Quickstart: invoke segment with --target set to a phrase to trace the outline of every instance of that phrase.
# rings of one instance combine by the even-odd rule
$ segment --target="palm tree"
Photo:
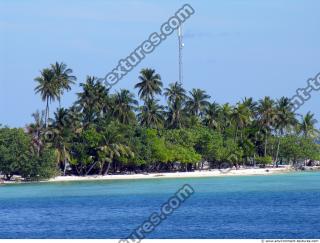
[[[134,153],[132,151],[130,147],[121,142],[120,136],[118,132],[116,134],[112,129],[108,129],[106,133],[104,133],[103,138],[103,143],[98,149],[98,154],[99,160],[101,164],[100,169],[100,174],[103,174],[103,168],[105,167],[105,163],[109,163],[103,175],[107,175],[109,171],[111,165],[115,158],[116,159],[117,159],[121,157],[133,158],[134,157]]]
[[[37,151],[36,153],[39,157],[41,149],[43,146],[43,137],[45,130],[45,113],[43,110],[41,113],[38,111],[34,113],[32,115],[33,119],[34,117],[34,122],[28,125],[27,127],[27,131],[30,136],[31,136],[32,140],[32,144],[33,148]]]
[[[265,137],[264,156],[268,155],[267,154],[268,134],[270,131],[272,127],[274,119],[275,114],[275,110],[274,108],[275,102],[270,97],[266,97],[263,99],[259,100],[259,104],[257,110],[258,114],[258,118],[260,126],[264,132],[265,133]]]
[[[185,112],[183,104],[184,103],[180,101],[178,102],[170,103],[167,108],[168,110],[166,113],[166,119],[167,127],[177,129],[183,127],[183,126],[185,119]]]
[[[59,90],[59,95],[58,100],[60,105],[61,96],[63,95],[64,91],[64,90],[69,91],[71,90],[71,85],[76,83],[76,77],[72,75],[72,69],[68,68],[67,69],[67,65],[61,62],[61,63],[56,62],[55,64],[51,64],[51,69],[53,73],[54,77],[54,82],[56,82]]]
[[[297,122],[295,115],[293,111],[293,105],[288,97],[281,97],[277,102],[275,109],[275,111],[274,126],[278,134],[278,140],[275,161],[277,164],[279,154],[280,144],[280,138],[289,130],[295,126],[296,126]]]
[[[226,103],[222,105],[218,114],[218,118],[219,120],[220,126],[222,133],[226,133],[225,132],[228,127],[230,127],[231,123],[232,107],[228,104],[230,103]]]
[[[125,158],[130,158],[134,157],[134,154],[129,146],[126,145],[126,141],[123,135],[120,130],[122,126],[118,126],[115,122],[108,123],[105,127],[101,127],[101,130],[97,131],[101,134],[101,139],[98,143],[96,148],[94,148],[95,152],[95,158],[93,162],[89,168],[86,172],[87,176],[92,170],[98,164],[100,168],[100,174],[107,175],[112,164],[116,159]]]
[[[54,119],[52,120],[52,124],[50,128],[53,134],[52,143],[52,145],[55,150],[56,157],[57,161],[57,163],[59,163],[63,169],[63,175],[65,176],[67,168],[71,159],[70,156],[69,150],[70,144],[69,139],[71,135],[71,131],[69,125],[69,123],[70,119],[68,118],[69,114],[67,110],[63,108],[59,108],[54,114]]]
[[[137,116],[138,119],[141,125],[146,127],[153,128],[158,128],[162,126],[164,118],[164,113],[163,111],[164,107],[158,104],[158,100],[148,100],[150,101],[146,101],[144,106],[140,107],[140,111]]]
[[[141,99],[145,101],[152,99],[153,99],[156,94],[161,94],[162,90],[161,89],[163,85],[160,75],[156,73],[154,69],[150,69],[146,68],[148,69],[143,69],[141,70],[139,78],[140,82],[135,85],[136,86],[134,87],[139,89],[138,93]]]
[[[174,83],[169,84],[169,88],[165,88],[165,90],[164,94],[166,97],[168,101],[168,103],[172,103],[171,104],[178,102],[183,102],[185,101],[187,97],[185,89],[183,88],[181,83],[176,82]]]
[[[124,124],[129,124],[135,120],[135,115],[133,111],[135,110],[137,105],[138,105],[138,101],[134,99],[134,93],[133,95],[130,91],[123,89],[122,89],[113,96],[113,105],[114,103],[113,112],[113,116],[120,122]]]
[[[199,89],[193,89],[190,93],[189,91],[190,96],[187,101],[186,104],[187,109],[192,115],[197,116],[201,115],[201,113],[205,111],[206,107],[210,104],[208,101],[209,98],[210,100],[210,96],[206,94],[206,91]]]
[[[219,122],[219,117],[220,107],[218,103],[214,102],[210,104],[206,107],[205,112],[204,124],[210,128],[214,129],[218,129],[220,125]]]
[[[319,136],[319,129],[318,131],[315,127],[316,121],[313,114],[310,112],[309,112],[304,116],[302,116],[302,120],[301,121],[298,125],[298,131],[306,138],[310,137],[311,138],[315,138],[318,134]]]
[[[236,107],[234,108],[232,113],[231,115],[231,119],[234,121],[236,129],[235,136],[235,140],[237,140],[237,135],[239,130],[240,130],[240,134],[241,140],[241,142],[243,138],[242,135],[242,131],[245,127],[249,125],[251,121],[251,112],[249,108],[245,105],[242,103],[238,103]]]
[[[255,118],[257,113],[257,104],[258,106],[257,102],[254,101],[252,97],[248,98],[246,97],[242,100],[242,104],[247,107],[250,111],[253,118]]]
[[[49,104],[53,101],[54,101],[60,97],[60,93],[59,88],[54,80],[54,74],[52,70],[47,68],[46,68],[41,71],[41,75],[40,76],[35,78],[35,80],[38,84],[35,89],[35,93],[40,93],[41,95],[42,100],[46,102],[45,123],[46,127],[48,126],[49,112]]]
[[[79,93],[77,93],[78,99],[75,104],[78,106],[84,115],[84,123],[89,124],[95,121],[102,116],[107,113],[110,109],[110,98],[108,94],[108,91],[102,83],[98,81],[96,77],[87,76],[86,82],[79,85],[82,87],[83,91]]]
[[[81,112],[80,108],[74,105],[68,109],[68,117],[70,122],[69,125],[72,131],[75,133],[81,132],[82,128],[82,122],[83,116]]]
[[[184,112],[186,98],[187,98],[186,92],[181,83],[176,82],[174,83],[169,84],[169,87],[165,89],[164,95],[166,96],[168,104],[166,116],[167,118],[166,117],[167,126],[171,128],[180,128],[183,126],[184,116],[185,110]]]
[[[106,144],[98,148],[99,149],[98,154],[99,159],[101,164],[100,169],[100,173],[102,176],[103,172],[104,165],[107,161],[108,165],[103,175],[107,175],[110,169],[111,163],[112,163],[114,159],[122,157],[134,157],[134,155],[130,147],[122,144],[112,143],[107,143],[106,141]]]

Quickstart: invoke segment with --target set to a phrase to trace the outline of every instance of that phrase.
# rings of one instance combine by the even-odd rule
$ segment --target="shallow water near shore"
[[[186,183],[191,185],[195,189],[195,194],[185,202],[146,238],[235,238],[320,238],[320,172],[305,172],[263,176],[243,176],[200,178],[100,181],[26,184],[0,186],[0,238],[126,238],[154,212],[159,212],[162,204],[166,202],[174,193]]]

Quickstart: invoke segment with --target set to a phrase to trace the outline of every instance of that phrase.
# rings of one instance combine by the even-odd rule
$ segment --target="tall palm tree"
[[[166,115],[166,122],[168,127],[173,128],[180,128],[183,126],[184,116],[185,111],[184,111],[186,99],[187,98],[186,91],[183,87],[181,83],[176,82],[174,83],[169,84],[169,87],[165,89],[164,95],[166,96],[168,104]]]
[[[164,115],[164,110],[163,112],[164,107],[158,104],[158,100],[150,100],[145,102],[145,103],[146,104],[139,108],[140,111],[137,116],[138,119],[141,125],[146,127],[153,128],[158,128],[162,126],[163,125]]]
[[[236,107],[234,108],[232,113],[231,116],[233,121],[234,121],[236,129],[235,136],[235,140],[237,140],[238,132],[240,129],[240,134],[241,140],[241,142],[243,138],[242,135],[242,130],[251,123],[251,112],[249,108],[245,105],[242,103],[238,103]]]
[[[268,155],[267,154],[268,134],[269,134],[272,128],[273,123],[275,114],[275,102],[270,97],[266,97],[263,99],[259,100],[259,104],[257,109],[258,113],[258,118],[260,126],[264,132],[265,133],[265,137],[264,156]]]
[[[220,126],[219,121],[219,117],[220,109],[221,109],[218,103],[214,102],[210,104],[206,107],[205,112],[204,124],[210,128],[214,129],[218,129]]]
[[[232,108],[229,103],[226,103],[222,105],[218,114],[218,118],[219,120],[220,126],[222,133],[225,133],[226,129],[231,126],[231,121],[232,121],[231,117],[232,113]]]
[[[182,127],[184,122],[185,104],[187,97],[186,91],[183,87],[181,83],[176,82],[174,83],[169,84],[169,87],[165,89],[164,95],[166,96],[168,104],[166,115],[166,122],[168,127],[173,128],[180,128]]]
[[[53,134],[52,143],[52,145],[55,150],[56,157],[58,165],[59,163],[63,169],[63,175],[65,176],[67,168],[71,159],[69,151],[70,145],[70,141],[71,131],[68,123],[69,123],[70,119],[68,117],[69,115],[67,110],[63,108],[59,108],[54,114],[54,119],[52,120],[52,124],[50,128]]]
[[[86,82],[79,85],[82,87],[83,91],[79,93],[77,93],[78,99],[75,104],[79,107],[82,112],[84,116],[84,123],[89,124],[95,121],[99,118],[103,116],[110,108],[110,99],[108,91],[104,85],[100,82],[95,77],[87,76]]]
[[[68,117],[70,122],[69,125],[72,131],[75,133],[81,132],[82,128],[82,124],[83,114],[81,112],[80,108],[74,105],[68,109]]]
[[[274,126],[278,134],[277,150],[276,151],[275,162],[279,161],[278,160],[280,145],[280,138],[284,135],[290,130],[294,127],[296,126],[297,122],[295,115],[293,111],[293,105],[288,97],[282,97],[277,101],[275,109]]]
[[[59,99],[60,95],[60,91],[58,86],[54,79],[54,74],[52,70],[47,68],[46,68],[41,71],[41,75],[40,76],[35,78],[35,80],[38,84],[35,89],[35,93],[40,93],[42,100],[46,102],[45,123],[46,127],[48,126],[49,112],[49,104],[53,101]]]
[[[168,88],[165,88],[165,90],[164,94],[166,97],[169,103],[173,104],[174,103],[179,102],[183,102],[185,101],[187,97],[186,92],[181,83],[175,82],[176,83],[171,83]]]
[[[162,89],[163,84],[161,80],[161,76],[154,71],[156,70],[147,68],[148,69],[143,69],[141,70],[139,78],[140,82],[135,85],[135,88],[139,89],[138,93],[141,99],[145,101],[152,99],[154,99],[155,94],[160,94],[162,93]]]
[[[135,110],[137,105],[138,105],[138,101],[136,99],[135,101],[134,93],[133,95],[130,91],[123,89],[113,95],[113,116],[120,122],[124,124],[129,124],[135,120],[135,116],[134,111]]]
[[[319,129],[318,131],[315,127],[316,121],[313,114],[310,112],[309,112],[304,116],[302,116],[302,120],[301,121],[298,125],[298,131],[306,138],[315,138],[318,134],[319,136]]]
[[[242,104],[247,107],[250,111],[252,116],[254,117],[252,118],[255,118],[257,114],[257,106],[258,106],[257,102],[254,101],[252,97],[248,98],[246,97],[242,100]]]
[[[35,150],[36,150],[36,153],[39,157],[41,149],[44,146],[43,137],[45,130],[45,113],[43,110],[41,113],[38,111],[34,113],[32,115],[33,119],[34,117],[34,122],[28,125],[27,127],[27,131],[30,136],[31,136],[32,140],[32,145]]]
[[[184,106],[182,101],[177,101],[179,102],[169,103],[167,110],[168,108],[168,110],[166,113],[166,119],[167,127],[177,129],[183,127],[185,119],[185,111]]]
[[[76,83],[76,77],[72,75],[73,70],[69,68],[67,68],[67,65],[62,62],[60,63],[56,62],[55,64],[51,64],[51,69],[53,73],[54,77],[54,81],[58,84],[56,84],[59,90],[59,95],[58,100],[60,105],[61,97],[66,89],[67,92],[71,90],[71,85]]]
[[[211,103],[207,100],[210,99],[210,96],[206,94],[206,91],[199,89],[193,89],[193,90],[189,92],[190,96],[186,102],[186,105],[187,109],[192,115],[197,116],[201,115],[201,114],[205,111],[206,107]]]

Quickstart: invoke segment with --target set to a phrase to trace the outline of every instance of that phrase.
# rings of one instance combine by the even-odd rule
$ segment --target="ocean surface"
[[[102,181],[55,183],[46,183],[0,186],[0,238],[125,238],[144,222],[152,213],[160,211],[161,205],[167,201],[175,192],[185,184],[191,185],[196,192],[153,231],[146,238],[180,238],[210,238],[217,239],[230,238],[234,239],[251,238],[320,238],[320,173],[306,172],[280,175],[179,179],[126,180],[118,181]]]

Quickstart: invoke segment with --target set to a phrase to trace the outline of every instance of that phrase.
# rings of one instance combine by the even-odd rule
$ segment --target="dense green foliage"
[[[37,151],[34,150],[32,146],[31,137],[26,134],[23,129],[18,129],[0,128],[0,171],[5,175],[6,179],[10,179],[14,174],[18,174],[27,179],[36,180],[45,178],[49,178],[57,174],[54,154],[52,149],[45,148],[41,153],[37,154]]]
[[[319,135],[312,113],[308,113],[300,119],[293,111],[290,99],[283,97],[275,101],[268,96],[256,102],[251,98],[246,98],[233,106],[227,103],[221,105],[210,101],[210,97],[204,90],[196,89],[188,92],[177,81],[164,88],[161,76],[151,69],[143,69],[137,79],[136,88],[141,102],[140,106],[134,94],[128,90],[121,90],[112,94],[96,77],[87,77],[86,81],[80,84],[81,91],[77,95],[77,99],[71,107],[58,109],[54,114],[53,118],[49,118],[49,108],[51,101],[60,101],[64,90],[69,91],[76,79],[64,63],[57,63],[48,68],[44,69],[36,79],[37,85],[35,90],[46,103],[45,112],[33,114],[34,122],[27,126],[27,133],[20,129],[1,128],[0,133],[0,170],[8,179],[15,173],[27,178],[48,178],[54,174],[55,168],[59,168],[62,175],[69,174],[79,175],[142,172],[203,169],[205,162],[212,168],[217,167],[222,163],[229,162],[237,168],[242,165],[272,164],[276,166],[280,163],[293,164],[309,160],[320,160],[320,148],[316,141]],[[166,100],[166,105],[160,103],[161,94]]]

